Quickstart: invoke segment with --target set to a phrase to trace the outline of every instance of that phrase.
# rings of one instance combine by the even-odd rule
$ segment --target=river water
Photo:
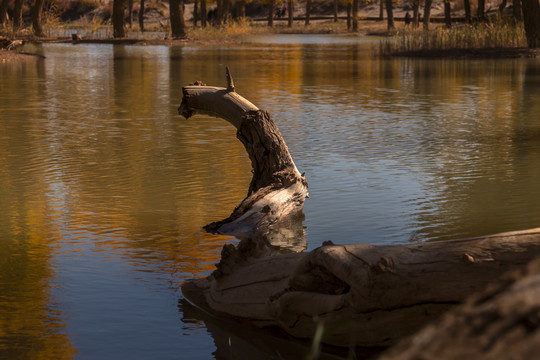
[[[42,61],[0,66],[0,359],[215,359],[272,358],[263,337],[241,338],[209,321],[183,301],[179,286],[186,279],[207,274],[214,269],[223,243],[236,242],[234,238],[204,233],[202,225],[226,217],[246,194],[251,175],[249,160],[231,125],[222,120],[201,116],[185,120],[177,115],[182,86],[199,79],[210,85],[225,86],[225,65],[230,67],[238,92],[273,115],[301,172],[306,172],[311,197],[305,203],[307,249],[313,249],[327,239],[337,243],[399,244],[459,238],[540,226],[540,61],[534,59],[498,60],[455,60],[379,59],[372,55],[377,39],[352,36],[261,36],[237,45],[176,47],[51,44],[25,47],[46,56]],[[230,344],[244,341],[241,351]]]

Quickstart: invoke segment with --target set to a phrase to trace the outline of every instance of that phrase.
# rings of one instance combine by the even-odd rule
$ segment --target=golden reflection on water
[[[229,123],[206,117],[180,119],[176,112],[181,96],[181,86],[197,80],[224,86],[223,65],[230,66],[238,91],[274,116],[301,171],[307,171],[311,196],[306,205],[309,247],[313,248],[328,238],[337,242],[431,240],[477,235],[534,226],[540,220],[538,180],[540,173],[540,133],[536,115],[540,112],[538,64],[524,60],[478,61],[430,61],[399,59],[382,60],[372,57],[370,48],[360,44],[328,44],[324,46],[289,44],[272,45],[254,44],[231,47],[183,48],[90,45],[86,46],[50,45],[33,50],[46,52],[47,60],[0,68],[0,358],[70,358],[78,351],[79,333],[65,304],[77,297],[66,290],[65,273],[78,272],[78,265],[66,265],[66,259],[87,262],[98,253],[128,264],[135,271],[151,273],[170,282],[162,286],[176,289],[183,279],[213,270],[223,244],[232,238],[204,233],[202,225],[226,217],[245,195],[251,177],[249,160]],[[120,311],[126,304],[112,301],[111,307]],[[90,289],[95,285],[89,278],[82,278]],[[188,339],[169,346],[188,346]],[[132,306],[143,306],[134,299]]]
[[[119,47],[112,50],[113,61],[104,61],[94,53],[61,53],[58,58],[25,65],[21,71],[2,70],[0,143],[0,354],[13,358],[70,358],[76,351],[64,329],[62,307],[55,308],[50,282],[55,276],[54,253],[83,251],[91,243],[102,251],[119,249],[144,261],[135,261],[135,266],[147,267],[157,266],[155,271],[170,272],[177,279],[175,287],[184,278],[212,270],[227,237],[207,234],[200,229],[204,224],[227,216],[244,194],[250,179],[248,159],[232,128],[214,119],[202,118],[181,121],[170,106],[179,104],[179,84],[169,88],[170,70],[167,57],[148,58]]]

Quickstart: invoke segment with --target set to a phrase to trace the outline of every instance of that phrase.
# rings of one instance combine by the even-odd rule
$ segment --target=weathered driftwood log
[[[325,330],[324,343],[342,346],[388,346],[415,332],[467,297],[498,281],[505,272],[521,267],[540,255],[540,229],[500,234],[462,240],[389,246],[357,245],[326,245],[307,253],[276,254],[270,245],[268,234],[277,228],[288,229],[285,223],[301,215],[307,188],[306,180],[297,170],[277,127],[268,114],[234,92],[233,80],[228,76],[228,88],[207,87],[199,83],[183,88],[183,99],[179,112],[187,118],[199,112],[224,118],[238,129],[237,135],[246,148],[253,166],[253,177],[247,196],[227,219],[207,226],[207,230],[233,234],[243,239],[238,246],[225,245],[216,271],[207,278],[188,281],[181,286],[184,294],[192,303],[214,315],[238,318],[258,326],[276,326],[298,338],[311,338],[322,326]],[[300,236],[297,231],[291,231],[291,237]]]
[[[319,323],[325,327],[324,343],[341,346],[387,346],[408,335],[412,334],[470,295],[498,281],[505,272],[521,267],[540,255],[540,228],[526,231],[514,232],[461,240],[390,246],[356,245],[324,246],[307,253],[252,257],[252,254],[262,254],[256,248],[261,246],[255,241],[242,242],[238,248],[225,248],[217,271],[209,277],[186,282],[182,287],[185,297],[198,306],[216,315],[242,318],[260,326],[277,326],[297,338],[312,338]]]
[[[240,237],[251,236],[255,233],[264,233],[280,226],[284,222],[303,217],[303,203],[308,194],[306,180],[296,167],[280,132],[270,115],[236,93],[232,79],[227,68],[228,88],[206,86],[199,81],[183,88],[183,98],[178,112],[187,119],[195,114],[207,114],[225,119],[237,128],[237,137],[245,146],[253,166],[253,177],[246,197],[227,219],[207,225],[206,230]]]
[[[536,359],[540,353],[540,260],[535,260],[527,266],[499,280],[498,284],[490,286],[484,291],[468,299],[464,304],[454,308],[413,336],[403,340],[384,354],[379,360],[395,360],[436,359],[440,360],[461,359],[494,360],[501,359]]]

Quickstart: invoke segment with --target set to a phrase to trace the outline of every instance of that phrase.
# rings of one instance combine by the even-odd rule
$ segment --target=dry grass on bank
[[[525,33],[522,24],[514,24],[513,22],[497,19],[491,22],[471,24],[456,25],[451,28],[441,27],[428,32],[416,29],[407,29],[400,32],[390,39],[381,42],[380,47],[380,54],[388,56],[395,55],[407,55],[435,53],[439,52],[443,53],[447,53],[453,50],[466,50],[494,49],[527,48],[527,43]]]
[[[194,28],[189,28],[187,32],[189,38],[194,40],[203,41],[233,41],[237,40],[241,41],[247,37],[255,35],[276,34],[343,34],[348,33],[345,22],[334,23],[333,21],[324,21],[312,22],[309,26],[305,26],[303,22],[297,21],[290,27],[287,26],[287,22],[279,21],[274,22],[274,27],[268,27],[267,22],[238,21],[240,22],[232,22],[221,27],[208,26],[205,28],[200,27]]]
[[[266,22],[258,21],[242,20],[240,21],[231,21],[218,27],[212,26],[201,27],[200,22],[196,28],[191,22],[186,24],[186,30],[187,38],[185,42],[205,44],[206,43],[241,42],[254,35],[282,34],[349,34],[353,35],[364,34],[382,34],[386,32],[386,22],[382,22],[363,20],[359,22],[359,31],[355,33],[349,32],[345,21],[333,22],[333,20],[320,20],[312,21],[310,25],[305,26],[304,21],[296,21],[289,28],[286,20],[275,21],[273,27],[269,27]],[[85,16],[75,22],[65,24],[61,23],[48,24],[44,28],[45,38],[37,38],[32,35],[31,27],[27,27],[14,34],[10,31],[4,31],[0,29],[0,33],[12,38],[19,38],[38,42],[59,40],[70,41],[73,33],[80,34],[83,40],[108,41],[114,42],[112,38],[113,31],[110,23],[104,23],[98,19]],[[131,29],[127,28],[127,39],[151,44],[171,41],[168,21],[160,24],[150,24],[145,27],[146,32],[141,32],[135,23]]]

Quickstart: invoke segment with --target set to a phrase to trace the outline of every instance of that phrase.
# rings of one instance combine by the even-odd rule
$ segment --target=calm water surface
[[[300,171],[307,173],[311,198],[305,203],[307,246],[311,250],[326,240],[342,243],[400,244],[458,238],[540,226],[540,64],[538,60],[380,60],[372,57],[372,39],[321,36],[261,37],[243,45],[207,47],[173,47],[52,44],[25,48],[46,55],[45,61],[0,66],[0,358],[19,359],[194,359],[263,358],[265,340],[236,337],[214,323],[201,321],[204,317],[182,301],[179,285],[187,278],[208,274],[217,262],[222,245],[234,238],[205,234],[202,225],[226,217],[245,194],[251,177],[249,161],[231,126],[224,121],[203,116],[185,120],[177,115],[182,86],[199,79],[211,85],[225,85],[224,65],[231,67],[238,92],[260,107],[272,113],[283,134]]]

